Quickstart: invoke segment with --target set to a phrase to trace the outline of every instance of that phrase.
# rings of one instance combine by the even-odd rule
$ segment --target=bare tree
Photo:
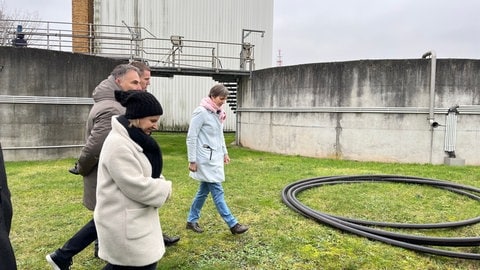
[[[19,27],[17,26],[21,26],[21,32],[29,33],[33,33],[38,29],[40,18],[37,12],[29,12],[26,10],[18,10],[10,11],[8,10],[4,0],[0,0],[0,45],[4,46],[12,44],[12,40],[16,40],[18,34],[23,35],[23,38],[28,39],[31,34],[18,33]]]
[[[20,10],[14,9],[16,10],[10,11],[9,12],[8,7],[5,3],[5,0],[0,0],[0,19],[5,20],[14,20],[25,21],[23,20],[30,21],[39,21],[40,19],[38,12],[30,12],[27,10]]]

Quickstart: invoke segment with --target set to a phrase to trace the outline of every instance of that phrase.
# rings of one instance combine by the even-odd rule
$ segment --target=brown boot
[[[197,222],[191,223],[193,222],[187,222],[186,227],[186,229],[189,229],[193,231],[198,233],[202,233],[203,231],[203,230],[199,225]]]
[[[239,223],[235,224],[232,228],[231,226],[230,230],[232,234],[241,234],[247,231],[249,228],[248,226],[240,224],[241,223]]]

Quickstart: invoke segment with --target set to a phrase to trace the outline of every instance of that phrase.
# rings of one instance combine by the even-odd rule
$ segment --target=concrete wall
[[[325,63],[280,67],[254,71],[251,78],[247,78],[241,82],[238,99],[237,124],[237,142],[246,147],[284,154],[368,161],[429,163],[442,164],[445,156],[444,150],[445,126],[432,128],[427,120],[429,115],[430,85],[430,59],[412,59],[408,60],[384,60]],[[37,160],[76,157],[85,141],[84,134],[85,121],[92,103],[91,93],[95,86],[108,75],[119,62],[111,59],[61,52],[24,48],[0,47],[0,139],[5,160]],[[436,86],[434,108],[435,121],[443,125],[448,108],[455,105],[460,105],[456,131],[455,153],[469,165],[480,165],[480,129],[477,125],[480,121],[480,60],[437,59]]]
[[[119,62],[114,60],[72,53],[25,48],[0,47],[0,138],[3,148],[4,157],[6,161],[21,160],[36,160],[55,159],[65,157],[76,157],[85,141],[85,122],[92,103],[91,98],[91,93],[97,84],[108,76],[111,71]]]
[[[354,160],[411,163],[427,163],[440,164],[444,162],[445,118],[449,107],[460,104],[456,132],[455,152],[458,158],[464,159],[466,164],[480,165],[480,135],[480,106],[480,60],[444,59],[437,60],[434,111],[434,120],[441,124],[438,128],[432,128],[428,120],[430,108],[430,81],[431,59],[412,59],[410,60],[385,60],[326,63],[281,67],[254,71],[251,80],[245,79],[238,94],[237,131],[237,141],[243,146],[264,151],[293,155]]]

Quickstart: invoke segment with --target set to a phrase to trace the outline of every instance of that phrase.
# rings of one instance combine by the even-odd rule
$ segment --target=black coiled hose
[[[399,223],[377,222],[347,218],[328,214],[317,211],[310,208],[301,203],[295,196],[306,189],[326,185],[368,182],[381,182],[410,183],[414,184],[427,185],[448,190],[471,198],[480,201],[480,189],[450,182],[432,179],[405,176],[385,175],[357,175],[355,176],[332,176],[307,179],[298,181],[288,185],[282,190],[282,200],[289,207],[303,215],[314,220],[331,226],[338,229],[374,240],[415,251],[450,257],[480,260],[480,254],[474,253],[467,253],[451,251],[425,246],[425,245],[458,247],[463,246],[476,246],[480,245],[480,237],[428,237],[396,233],[369,227],[369,226],[399,228],[420,229],[428,229],[449,228],[467,226],[480,222],[480,216],[475,218],[456,222],[425,224],[409,224]]]

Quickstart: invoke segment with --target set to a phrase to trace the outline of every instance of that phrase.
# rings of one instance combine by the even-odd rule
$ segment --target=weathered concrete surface
[[[237,141],[245,147],[285,154],[369,161],[376,161],[443,164],[445,155],[444,150],[445,126],[432,128],[427,120],[429,110],[430,90],[430,59],[407,59],[339,62],[280,67],[254,71],[251,77],[242,81],[238,93],[237,130]],[[120,61],[72,53],[31,49],[0,47],[0,96],[19,96],[88,98],[96,85],[105,78]],[[91,105],[83,104],[0,102],[0,139],[6,161],[53,159],[78,156],[80,147],[59,147],[84,144],[84,125]],[[460,105],[457,125],[456,152],[458,158],[464,159],[466,165],[480,165],[480,127],[480,60],[450,59],[437,59],[435,102],[435,121],[443,125],[448,108],[454,105]]]
[[[71,53],[27,48],[0,47],[0,96],[68,97],[90,97],[93,90],[100,81],[107,77],[115,65],[121,62],[116,60]],[[86,118],[91,106],[87,104],[64,104],[53,102],[49,104],[37,104],[16,102],[12,103],[2,102],[0,106],[0,138],[3,148],[4,157],[5,161],[22,160],[39,160],[78,156],[80,147],[57,147],[69,145],[82,145],[85,141],[84,129]]]
[[[432,128],[427,120],[430,101],[430,59],[411,59],[407,60],[378,60],[325,63],[280,67],[254,71],[251,80],[242,81],[242,87],[238,94],[240,107],[237,112],[237,141],[243,146],[264,151],[295,155],[353,160],[443,164],[445,155],[444,150],[445,126]],[[480,146],[479,107],[475,106],[480,103],[480,60],[446,59],[437,59],[434,115],[437,122],[443,125],[448,108],[456,104],[460,105],[457,126],[456,153],[459,158],[465,159],[466,164],[480,165]]]

